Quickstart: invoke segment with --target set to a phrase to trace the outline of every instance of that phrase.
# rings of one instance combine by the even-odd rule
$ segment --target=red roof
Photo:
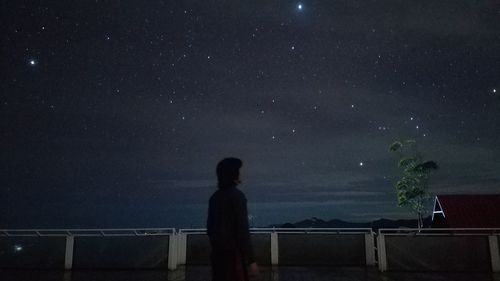
[[[444,214],[444,218],[434,220],[435,227],[462,228],[500,228],[500,194],[492,194],[488,195],[484,194],[484,195],[436,195],[435,212],[438,208],[437,204],[439,203]]]

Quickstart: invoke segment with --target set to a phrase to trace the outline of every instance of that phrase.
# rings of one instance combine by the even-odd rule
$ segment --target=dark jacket
[[[246,266],[254,261],[253,251],[250,238],[249,227],[247,212],[247,201],[245,195],[240,190],[235,187],[226,187],[218,190],[210,197],[207,224],[207,233],[209,237],[212,251],[211,256],[212,262],[213,280],[230,280],[227,278],[222,278],[216,277],[221,275],[228,276],[227,271],[239,271],[243,270],[244,280],[248,280],[248,275],[246,271]],[[240,280],[240,278],[232,277],[232,280]],[[233,272],[232,275],[242,273]],[[220,273],[225,270],[224,274]]]

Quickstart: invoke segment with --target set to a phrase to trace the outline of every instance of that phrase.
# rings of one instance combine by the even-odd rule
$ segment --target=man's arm
[[[253,252],[250,236],[248,219],[247,210],[247,200],[243,194],[238,194],[235,201],[235,212],[236,224],[237,242],[238,246],[244,257],[247,264],[253,263],[255,262]]]

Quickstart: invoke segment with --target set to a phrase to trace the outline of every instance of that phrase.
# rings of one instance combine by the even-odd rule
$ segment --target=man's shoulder
[[[233,192],[233,197],[234,195],[237,199],[242,200],[246,200],[246,197],[244,193],[240,190],[238,188],[234,188],[232,194]]]
[[[211,195],[209,200],[212,201],[216,199],[216,198],[220,196],[220,192],[219,191],[221,190],[216,190],[215,193],[214,191],[212,195]]]
[[[211,195],[210,200],[214,200],[215,198],[222,197],[226,197],[232,198],[238,200],[246,200],[246,197],[244,193],[240,190],[236,188],[233,188],[229,189],[220,189],[216,191]]]

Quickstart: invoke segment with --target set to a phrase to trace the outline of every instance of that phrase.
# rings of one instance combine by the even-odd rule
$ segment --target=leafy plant
[[[428,198],[427,191],[431,172],[438,169],[437,163],[433,161],[424,161],[416,148],[416,141],[412,140],[408,140],[404,142],[396,141],[389,146],[389,151],[397,155],[399,159],[398,166],[402,172],[401,178],[395,183],[395,187],[397,198],[398,206],[410,206],[413,211],[417,214],[418,226],[419,229],[423,227],[423,215],[426,210],[426,202]]]

